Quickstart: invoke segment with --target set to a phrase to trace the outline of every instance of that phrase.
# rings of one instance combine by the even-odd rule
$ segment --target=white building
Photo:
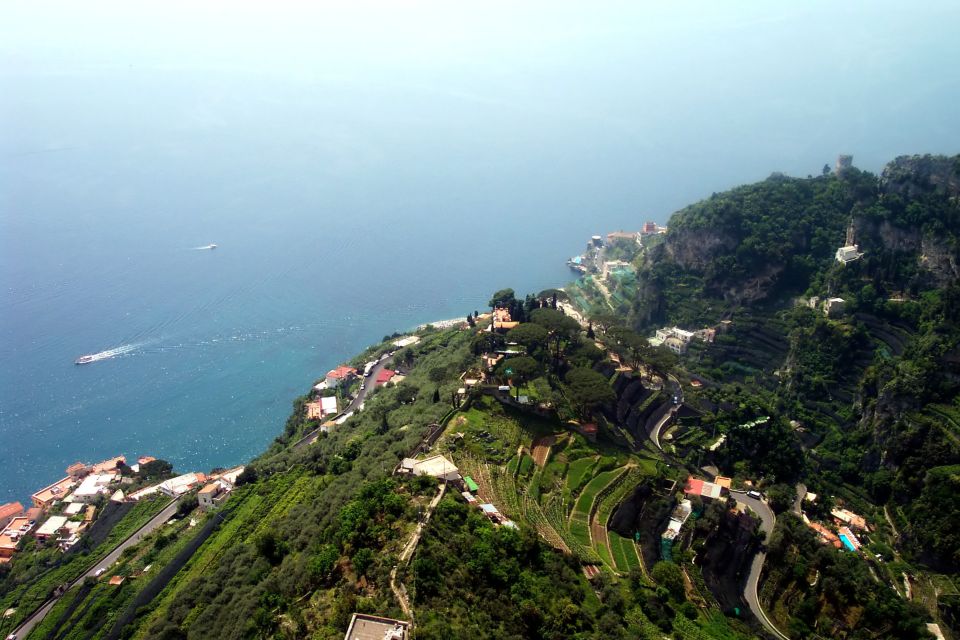
[[[690,342],[695,336],[694,332],[684,330],[677,327],[671,327],[658,329],[654,338],[649,341],[653,346],[665,346],[675,353],[680,354],[685,353]]]
[[[335,389],[343,383],[348,382],[357,375],[356,370],[351,367],[345,366],[340,366],[327,373],[323,382],[314,388],[320,390],[322,385],[322,389]]]
[[[661,537],[668,540],[673,540],[679,533],[683,525],[692,513],[692,504],[690,500],[685,499],[680,502],[671,515],[668,525]]]
[[[205,474],[200,473],[190,473],[166,480],[159,485],[159,491],[164,494],[174,498],[177,498],[185,494],[206,480]]]
[[[96,474],[94,473],[86,476],[81,483],[73,492],[71,496],[71,502],[89,503],[95,501],[99,496],[109,493],[108,485],[117,477],[112,474]]]
[[[403,348],[417,343],[420,341],[420,337],[415,335],[393,341],[393,345],[399,348]]]
[[[35,535],[38,541],[45,542],[59,533],[62,528],[66,525],[68,518],[64,516],[51,516],[36,530]]]
[[[400,472],[418,476],[423,475],[427,475],[448,481],[456,480],[460,478],[459,470],[451,461],[441,455],[436,455],[423,460],[418,460],[410,458],[405,458],[401,463],[399,470]]]
[[[844,264],[855,260],[861,257],[864,253],[859,252],[858,245],[854,244],[838,248],[835,255],[837,261]]]

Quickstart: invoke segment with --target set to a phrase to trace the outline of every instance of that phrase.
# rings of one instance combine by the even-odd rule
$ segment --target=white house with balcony
[[[849,245],[838,248],[835,255],[835,259],[840,263],[845,264],[856,260],[864,255],[863,253],[859,251],[858,245],[854,244],[855,245]]]

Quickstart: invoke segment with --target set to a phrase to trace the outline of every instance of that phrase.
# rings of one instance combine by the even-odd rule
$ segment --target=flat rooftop
[[[355,613],[345,636],[345,640],[408,640],[409,622]]]

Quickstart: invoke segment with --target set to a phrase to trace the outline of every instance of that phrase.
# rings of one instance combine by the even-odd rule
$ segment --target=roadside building
[[[722,491],[721,486],[717,484],[694,478],[691,475],[688,479],[683,491],[688,495],[693,495],[700,496],[704,498],[716,499],[721,497]]]
[[[469,492],[475,493],[479,492],[479,487],[475,481],[469,476],[464,477],[464,482]]]
[[[414,335],[393,341],[393,345],[398,348],[402,348],[416,344],[421,340],[419,336]]]
[[[68,476],[42,489],[31,496],[32,504],[36,507],[46,510],[54,503],[62,500],[66,497],[67,493],[76,483],[75,479]]]
[[[211,482],[200,490],[197,495],[200,509],[204,511],[208,511],[212,510],[221,504],[223,500],[227,497],[227,493],[219,482]]]
[[[81,502],[71,502],[64,507],[63,514],[67,516],[73,516],[77,515],[84,510],[85,505]]]
[[[409,640],[410,622],[359,613],[354,613],[346,633],[344,640]]]
[[[381,386],[389,382],[397,375],[395,371],[387,368],[383,368],[377,375],[375,382],[376,386]]]
[[[338,399],[334,396],[320,397],[315,401],[306,403],[305,407],[307,411],[306,415],[307,419],[322,419],[329,415],[335,415],[338,411]]]
[[[24,510],[23,505],[18,502],[5,503],[7,504],[0,505],[0,530],[4,529],[13,518],[22,514]]]
[[[357,372],[354,368],[342,365],[326,373],[324,381],[326,384],[326,388],[333,389],[338,387],[342,384],[347,383],[357,376]]]
[[[207,481],[204,473],[189,473],[167,480],[159,484],[159,491],[168,496],[174,498],[178,498]]]
[[[233,468],[232,468],[211,476],[211,480],[217,480],[225,490],[230,491],[235,488],[237,480],[245,469],[245,466],[238,466]]]
[[[118,586],[122,585],[125,580],[125,576],[114,575],[109,580],[108,584],[112,586]]]
[[[732,485],[732,479],[728,477],[720,476],[716,476],[713,483],[721,487],[721,490],[725,489],[729,491]]]

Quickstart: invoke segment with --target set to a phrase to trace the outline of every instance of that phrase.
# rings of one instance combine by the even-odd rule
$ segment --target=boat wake
[[[99,361],[118,357],[132,352],[142,345],[140,344],[128,344],[96,353],[81,356],[75,360],[75,364],[87,364]]]
[[[198,251],[212,250],[217,248],[217,244],[209,244],[204,246],[194,247],[189,250]]]

